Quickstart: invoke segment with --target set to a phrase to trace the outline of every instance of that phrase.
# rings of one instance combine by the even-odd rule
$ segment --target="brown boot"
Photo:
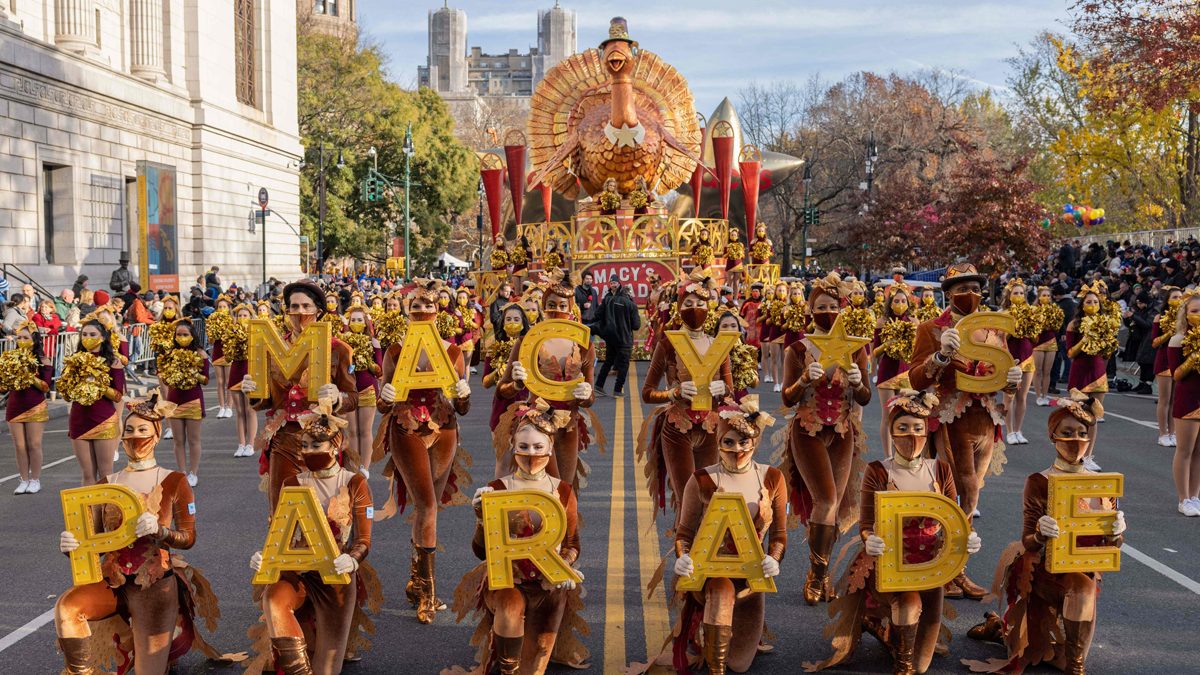
[[[726,664],[732,633],[732,627],[703,623],[704,657],[710,675],[726,675]]]
[[[1003,644],[1004,631],[1003,630],[1003,623],[997,613],[990,611],[985,613],[985,621],[970,628],[967,634],[972,639],[988,642]]]
[[[276,655],[275,665],[286,675],[314,675],[307,651],[307,647],[303,637],[276,637],[271,639],[272,645]]]
[[[493,634],[496,657],[500,675],[515,675],[519,672],[521,664],[521,655],[523,644],[523,637],[504,637]]]
[[[961,589],[961,597],[974,600],[982,600],[989,592],[984,588],[975,583],[966,575],[964,570],[951,582]]]
[[[414,590],[418,595],[417,614],[418,621],[424,624],[429,624],[433,622],[437,611],[437,602],[435,596],[435,564],[436,548],[417,547],[417,575],[414,579],[415,583]]]
[[[58,645],[64,656],[64,671],[69,675],[93,675],[95,671],[91,664],[90,638],[58,638]]]
[[[417,591],[418,582],[417,573],[418,548],[414,543],[410,541],[412,548],[412,554],[410,564],[410,578],[405,587],[406,596],[410,604],[415,608],[419,602],[419,594]]]
[[[891,630],[895,632],[894,675],[914,675],[915,671],[914,662],[914,651],[918,625],[912,624],[910,625],[892,625]]]
[[[1071,621],[1064,618],[1063,622],[1065,635],[1065,644],[1066,662],[1064,668],[1065,675],[1085,675],[1085,662],[1090,626],[1091,622],[1083,622]]]
[[[832,589],[829,577],[828,568],[831,552],[837,538],[837,526],[815,523],[810,523],[808,528],[810,552],[810,570],[807,576],[803,592],[805,601],[809,605],[814,605],[823,600],[832,600]]]

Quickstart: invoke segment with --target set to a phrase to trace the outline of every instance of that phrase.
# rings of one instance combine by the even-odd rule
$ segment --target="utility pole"
[[[405,193],[404,216],[404,229],[405,233],[404,244],[404,273],[406,282],[411,280],[412,263],[410,259],[410,237],[411,233],[410,206],[411,159],[415,151],[411,131],[411,122],[407,126],[403,146],[403,151],[405,155]]]
[[[477,217],[478,253],[479,269],[481,273],[484,271],[484,260],[482,256],[483,248],[482,240],[483,236],[483,205],[484,187],[482,178],[481,176],[477,190],[478,202]]]

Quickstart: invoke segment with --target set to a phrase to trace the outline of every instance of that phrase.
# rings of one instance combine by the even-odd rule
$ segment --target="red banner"
[[[741,180],[741,186],[746,218],[746,233],[753,233],[756,222],[756,212],[760,186],[759,181],[762,162],[758,160],[752,161],[739,161],[739,168]]]
[[[506,164],[510,169],[508,173],[508,180],[511,198],[513,203],[515,223],[520,224],[525,190],[526,145],[504,145]]]
[[[631,295],[639,307],[643,306],[653,288],[648,280],[648,273],[652,271],[659,275],[665,282],[675,278],[675,274],[671,267],[661,262],[650,260],[635,260],[633,261],[608,261],[594,263],[580,272],[581,277],[584,272],[592,273],[595,286],[607,290],[609,279],[614,277],[620,280],[622,284],[628,287]]]
[[[502,210],[503,179],[505,171],[502,167],[492,169],[481,169],[480,173],[484,185],[491,225],[492,238],[499,234]]]
[[[728,219],[730,197],[732,185],[733,163],[733,151],[734,139],[732,135],[723,137],[714,136],[712,140],[716,174],[718,179],[722,219]]]

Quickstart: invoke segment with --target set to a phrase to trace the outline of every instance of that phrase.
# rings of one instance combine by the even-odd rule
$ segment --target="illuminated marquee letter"
[[[561,382],[549,379],[542,374],[539,368],[538,354],[542,345],[548,340],[558,338],[570,340],[585,350],[590,344],[590,331],[585,325],[569,320],[554,319],[543,321],[533,326],[521,340],[518,359],[525,367],[529,375],[525,387],[534,395],[550,401],[573,401],[573,389],[585,380],[581,376],[566,382]]]
[[[569,580],[579,583],[583,580],[558,553],[558,548],[565,536],[566,514],[564,507],[554,495],[537,490],[504,490],[485,493],[482,497],[483,524],[489,588],[494,590],[514,587],[512,564],[519,560],[526,560],[534,564],[552,585]],[[533,511],[540,515],[543,524],[539,531],[529,537],[512,537],[509,526],[509,514],[521,511]]]
[[[143,509],[143,502],[130,488],[115,484],[107,484],[61,490],[60,494],[65,528],[73,534],[80,543],[79,547],[69,554],[74,586],[98,582],[103,579],[99,555],[125,547],[135,541],[136,521]],[[95,532],[92,508],[112,503],[120,510],[122,517],[121,525],[116,530],[105,532]]]
[[[963,569],[968,557],[966,544],[971,527],[964,513],[955,502],[940,494],[925,492],[887,491],[875,493],[876,513],[876,534],[886,542],[886,552],[876,562],[876,589],[880,592],[920,591],[939,587],[956,577]],[[905,519],[916,517],[930,518],[941,524],[944,537],[941,549],[935,558],[925,563],[907,564],[903,562],[903,528]]]
[[[992,368],[991,375],[975,376],[960,372],[956,373],[956,385],[959,390],[971,393],[993,393],[1004,388],[1007,383],[1007,372],[1016,364],[1003,342],[998,346],[976,342],[974,338],[975,331],[989,329],[1011,334],[1016,330],[1016,321],[1010,314],[1003,312],[975,312],[961,319],[954,327],[960,332],[962,343],[958,353],[964,358],[990,364]]]
[[[665,331],[666,336],[683,362],[697,388],[697,393],[692,399],[690,409],[697,411],[712,410],[712,399],[708,384],[718,376],[720,367],[740,337],[736,331],[721,331],[703,355],[699,354],[695,346],[684,331],[680,330]]]
[[[453,398],[455,385],[459,379],[458,373],[438,332],[435,321],[414,321],[409,324],[405,334],[391,383],[396,390],[396,401],[407,401],[411,390],[430,389],[442,389],[448,398]],[[417,370],[422,356],[428,361],[429,370]]]
[[[333,561],[340,553],[331,531],[324,511],[321,507],[313,488],[304,486],[289,486],[282,488],[266,540],[262,549],[262,565],[253,578],[252,584],[265,585],[277,582],[282,571],[318,571],[324,584],[350,584],[350,575],[335,572]],[[293,547],[293,542],[299,536],[307,546]]]
[[[1094,474],[1051,474],[1048,478],[1048,514],[1056,520],[1060,528],[1060,536],[1048,540],[1046,546],[1047,570],[1052,573],[1079,572],[1112,572],[1120,570],[1120,548],[1115,546],[1080,546],[1077,537],[1092,535],[1110,535],[1116,518],[1116,510],[1087,510],[1086,505],[1089,498],[1115,498],[1123,495],[1123,475],[1118,473]]]
[[[316,401],[319,388],[331,381],[331,347],[332,337],[330,324],[325,322],[314,322],[307,326],[298,339],[290,346],[284,342],[273,322],[267,319],[251,319],[249,323],[248,348],[248,375],[259,387],[249,396],[260,399],[269,397],[271,364],[275,365],[285,378],[291,380],[306,374],[308,378],[304,384],[309,401]]]
[[[746,579],[749,589],[756,592],[777,592],[774,580],[763,575],[762,564],[764,552],[744,498],[740,493],[714,493],[698,529],[689,554],[693,558],[694,568],[693,576],[676,579],[676,590],[687,591],[701,591],[708,578]],[[732,537],[737,553],[733,555],[721,553],[721,547],[727,536]]]

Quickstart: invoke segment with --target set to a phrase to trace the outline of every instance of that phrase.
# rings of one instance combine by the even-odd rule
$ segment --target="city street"
[[[1200,592],[1200,521],[1178,515],[1170,475],[1172,450],[1155,445],[1154,402],[1147,396],[1109,395],[1107,421],[1100,428],[1097,458],[1105,470],[1124,473],[1126,493],[1121,503],[1129,524],[1120,573],[1106,574],[1099,604],[1099,624],[1088,666],[1091,673],[1196,673],[1194,621]],[[585,610],[592,672],[617,673],[625,665],[659,652],[673,618],[662,588],[648,598],[643,590],[669,545],[662,536],[669,517],[655,519],[634,450],[637,432],[650,408],[639,402],[640,378],[629,381],[625,399],[598,398],[597,407],[611,445],[606,455],[592,447],[586,457],[592,472],[579,503],[583,521],[581,569],[586,576]],[[0,442],[0,572],[0,658],[5,672],[52,673],[62,668],[55,646],[52,609],[56,596],[70,585],[69,564],[56,548],[62,521],[57,491],[78,485],[79,474],[66,437],[65,416],[47,425],[42,494],[14,497],[15,466],[7,431]],[[249,557],[261,545],[267,529],[265,496],[258,491],[257,459],[234,459],[236,440],[233,420],[215,420],[209,407],[197,499],[197,545],[184,556],[208,575],[221,602],[221,627],[209,640],[220,651],[248,650],[246,632],[259,618],[251,599]],[[452,611],[439,612],[435,625],[419,625],[402,592],[409,561],[409,526],[402,515],[376,527],[369,560],[381,574],[386,598],[372,648],[343,673],[435,673],[452,665],[472,666],[474,650],[468,643],[475,624],[455,624]],[[976,525],[984,547],[969,563],[971,577],[990,586],[998,553],[1019,534],[1024,476],[1048,466],[1054,456],[1045,434],[1048,409],[1031,407],[1024,431],[1032,443],[1010,448],[1004,475],[987,480]],[[767,600],[767,618],[775,650],[756,659],[753,673],[796,673],[802,661],[823,658],[830,648],[820,634],[827,620],[826,607],[807,607],[799,592],[808,563],[802,530],[793,530],[776,594]],[[469,544],[475,523],[469,506],[443,510],[439,522],[438,592],[448,602],[461,576],[477,563]],[[950,658],[936,658],[929,672],[967,672],[958,659],[1001,657],[1001,648],[966,639],[966,630],[995,606],[957,599]],[[464,445],[474,457],[474,489],[493,474],[493,455],[486,422],[492,394],[473,377],[473,409],[462,425]],[[853,662],[838,672],[891,673],[891,660],[872,638],[866,636]],[[240,672],[240,667],[213,663],[191,653],[180,662],[175,673]],[[873,400],[865,412],[872,459],[880,457],[878,437],[879,402]],[[379,464],[370,477],[378,509],[386,490]],[[172,467],[171,441],[160,443],[159,463]],[[779,394],[766,393],[763,409],[778,408]],[[774,450],[764,444],[756,459],[765,462]]]

